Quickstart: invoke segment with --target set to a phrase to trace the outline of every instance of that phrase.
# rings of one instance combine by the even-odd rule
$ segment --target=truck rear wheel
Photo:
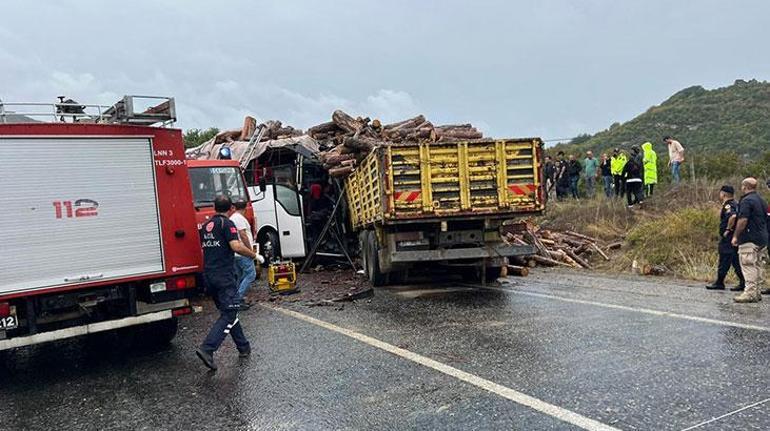
[[[369,230],[367,237],[367,274],[373,286],[383,286],[387,284],[388,280],[388,275],[381,272],[379,263],[377,238],[375,232]]]
[[[500,276],[502,268],[500,267],[487,267],[486,269],[485,282],[489,283],[490,282],[495,282]]]

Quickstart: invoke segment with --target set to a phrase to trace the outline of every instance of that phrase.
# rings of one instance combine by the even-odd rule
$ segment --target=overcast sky
[[[304,128],[327,120],[336,108],[389,122],[422,113],[435,123],[473,122],[490,136],[539,136],[550,139],[597,132],[616,121],[626,121],[686,86],[722,87],[738,79],[770,80],[770,1],[555,0],[551,1],[347,1],[194,1],[190,0],[72,1],[3,0],[0,9],[0,98],[6,101],[52,101],[61,93],[84,103],[112,103],[125,93],[176,96],[180,128],[239,128],[246,113]]]

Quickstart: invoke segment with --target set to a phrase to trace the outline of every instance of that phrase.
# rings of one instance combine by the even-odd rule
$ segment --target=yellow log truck
[[[349,214],[353,228],[357,232],[366,273],[374,285],[382,285],[400,280],[410,268],[426,263],[464,268],[462,273],[470,279],[495,280],[508,257],[534,253],[530,246],[509,245],[502,240],[501,230],[513,219],[539,214],[545,209],[546,195],[542,165],[542,141],[538,138],[496,140],[489,139],[450,143],[440,142],[403,145],[395,144],[381,146],[370,153],[346,180],[345,188]]]

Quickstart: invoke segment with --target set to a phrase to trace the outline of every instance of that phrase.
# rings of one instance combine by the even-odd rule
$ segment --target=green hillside
[[[732,152],[740,156],[751,156],[770,151],[770,83],[766,82],[737,80],[732,86],[711,90],[707,90],[700,86],[694,86],[680,91],[658,106],[651,107],[646,112],[623,124],[614,124],[608,129],[591,136],[587,135],[578,137],[569,144],[562,144],[555,147],[571,151],[606,151],[614,147],[625,148],[648,141],[655,143],[657,148],[663,149],[661,141],[663,136],[670,135],[681,141],[687,150],[697,153],[708,151]]]

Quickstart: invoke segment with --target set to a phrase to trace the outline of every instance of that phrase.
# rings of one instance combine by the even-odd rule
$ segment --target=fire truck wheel
[[[169,344],[174,339],[177,334],[178,328],[178,319],[175,317],[173,318],[151,323],[142,326],[140,330],[142,333],[139,340],[146,339],[149,344],[160,346]]]
[[[387,285],[388,279],[388,275],[381,272],[379,263],[377,238],[375,232],[371,231],[368,236],[368,251],[367,264],[369,279],[374,287]]]

